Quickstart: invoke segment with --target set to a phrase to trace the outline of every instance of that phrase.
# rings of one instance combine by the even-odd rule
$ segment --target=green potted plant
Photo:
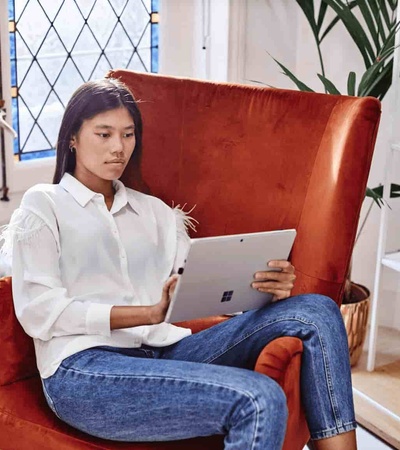
[[[311,28],[316,44],[321,70],[317,75],[326,94],[342,95],[334,82],[327,77],[325,69],[321,45],[324,39],[337,23],[341,22],[353,40],[360,52],[365,65],[365,71],[358,82],[355,71],[350,71],[347,78],[347,95],[354,96],[374,96],[380,100],[384,98],[392,83],[393,61],[395,46],[395,37],[400,27],[396,19],[396,12],[398,0],[360,0],[322,0],[318,2],[311,0],[295,0],[302,10]],[[361,354],[367,327],[369,307],[369,290],[365,287],[351,282],[351,269],[349,268],[341,310],[348,333],[350,357],[352,365],[356,364]],[[372,198],[370,207],[360,228],[359,236],[365,224],[374,202],[380,207],[384,206],[383,195],[383,185],[373,188],[367,187],[366,196]],[[313,92],[315,91],[299,79],[286,67],[274,58],[286,76],[290,78],[299,90]],[[400,197],[400,185],[392,183],[390,197]],[[325,24],[328,10],[333,13],[333,17],[329,23]],[[315,3],[320,3],[317,16]]]

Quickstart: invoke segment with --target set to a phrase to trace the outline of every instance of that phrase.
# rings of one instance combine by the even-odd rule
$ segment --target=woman
[[[3,251],[13,252],[13,291],[16,313],[24,329],[34,340],[38,365],[48,405],[60,419],[94,436],[121,441],[164,441],[219,434],[225,434],[225,449],[280,449],[284,439],[287,414],[284,392],[272,379],[251,370],[262,348],[278,336],[295,336],[302,339],[304,346],[301,377],[303,402],[315,449],[351,450],[356,448],[354,414],[346,335],[339,310],[333,300],[317,295],[289,296],[295,280],[294,268],[288,261],[270,261],[269,266],[280,268],[280,272],[259,271],[254,276],[253,288],[274,294],[276,302],[260,310],[247,312],[194,335],[188,330],[163,322],[177,279],[176,270],[181,264],[188,247],[187,219],[157,198],[126,188],[119,180],[129,161],[139,171],[142,130],[141,116],[133,96],[123,84],[113,79],[83,84],[73,95],[64,113],[57,144],[57,163],[53,184],[37,185],[26,192],[4,235],[6,241]]]

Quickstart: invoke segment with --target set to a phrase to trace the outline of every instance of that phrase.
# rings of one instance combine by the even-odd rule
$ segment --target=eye
[[[132,133],[125,133],[124,136],[126,138],[130,138],[134,136],[134,135],[133,131]]]
[[[99,137],[103,138],[107,138],[111,136],[110,135],[109,133],[96,133]]]

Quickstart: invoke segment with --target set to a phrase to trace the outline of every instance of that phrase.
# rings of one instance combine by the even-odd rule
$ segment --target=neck
[[[97,193],[104,195],[105,199],[109,200],[114,198],[115,191],[113,185],[113,180],[106,180],[98,177],[90,173],[83,173],[78,170],[74,170],[73,176],[77,179],[89,189]]]

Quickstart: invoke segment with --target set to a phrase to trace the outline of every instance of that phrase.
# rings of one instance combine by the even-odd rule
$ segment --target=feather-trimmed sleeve
[[[63,284],[59,261],[60,253],[59,235],[55,216],[46,213],[45,202],[43,208],[34,212],[27,208],[23,207],[15,211],[8,226],[3,231],[2,235],[4,242],[2,252],[12,258],[13,298],[16,315],[27,334],[36,339],[47,341],[55,337],[69,335],[96,334],[110,337],[110,312],[112,305],[85,301],[85,295],[78,295],[70,296],[67,289]]]
[[[185,213],[184,209],[186,205],[184,204],[182,208],[179,204],[173,208],[174,215],[175,215],[177,234],[177,246],[176,253],[173,270],[173,273],[177,273],[178,269],[184,266],[186,257],[190,247],[190,243],[189,228],[195,232],[196,232],[196,224],[198,224],[197,220],[190,216],[195,207]]]
[[[30,245],[35,241],[40,231],[47,225],[40,217],[33,213],[21,208],[19,208],[14,211],[9,223],[1,228],[0,242],[3,242],[0,251],[8,265],[12,263],[13,247],[15,242],[22,242],[26,245]]]

